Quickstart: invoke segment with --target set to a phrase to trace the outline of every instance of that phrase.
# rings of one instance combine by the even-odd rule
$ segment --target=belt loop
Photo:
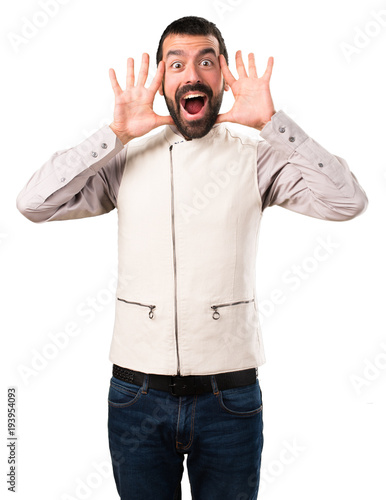
[[[150,375],[146,374],[144,375],[144,379],[142,387],[142,394],[147,394],[148,384],[148,380],[149,376]]]
[[[211,379],[211,383],[213,391],[214,394],[217,395],[219,394],[219,391],[217,385],[216,380],[214,375],[212,375],[210,377]]]

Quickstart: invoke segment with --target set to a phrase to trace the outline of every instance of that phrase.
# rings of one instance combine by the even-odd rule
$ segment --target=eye
[[[212,61],[207,59],[205,61],[204,59],[201,63],[203,66],[208,67],[212,65]]]
[[[183,65],[179,62],[175,62],[172,64],[172,68],[176,69],[180,69],[182,66]]]

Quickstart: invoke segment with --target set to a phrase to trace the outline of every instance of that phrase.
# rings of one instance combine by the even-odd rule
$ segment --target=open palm
[[[145,89],[145,84],[147,79],[149,66],[149,55],[145,53],[142,57],[142,62],[136,86],[134,80],[134,60],[128,57],[127,64],[126,88],[124,92],[118,83],[114,69],[110,68],[109,74],[115,97],[114,118],[113,122],[110,126],[124,144],[134,138],[143,136],[155,128],[162,125],[173,124],[172,116],[160,116],[155,113],[153,109],[153,104],[156,93],[161,84],[164,72],[164,61],[159,63],[155,77],[149,87]]]
[[[233,107],[226,113],[218,115],[217,119],[217,123],[226,122],[231,122],[255,128],[260,130],[268,123],[275,112],[269,86],[273,65],[273,57],[269,58],[266,70],[262,77],[258,78],[254,56],[251,52],[248,57],[248,65],[249,75],[247,74],[242,57],[241,51],[237,51],[236,56],[236,66],[239,78],[235,78],[229,69],[224,56],[220,54],[220,64],[226,82],[230,87],[234,96],[235,100]]]

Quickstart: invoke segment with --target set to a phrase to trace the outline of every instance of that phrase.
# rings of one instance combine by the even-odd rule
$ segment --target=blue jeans
[[[168,392],[148,388],[148,375],[141,386],[124,382],[112,376],[108,398],[109,410],[108,425],[110,450],[115,481],[121,500],[181,500],[181,483],[184,455],[187,455],[187,469],[193,500],[256,500],[259,486],[261,455],[263,443],[262,396],[258,379],[251,385],[218,391],[215,376],[211,376],[212,392],[187,396],[174,396]]]

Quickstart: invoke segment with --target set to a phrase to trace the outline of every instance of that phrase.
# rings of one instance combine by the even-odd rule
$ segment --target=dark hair
[[[187,16],[174,21],[166,28],[161,37],[157,51],[156,57],[157,65],[162,60],[163,54],[163,43],[166,37],[171,34],[186,35],[202,35],[207,36],[211,35],[218,39],[220,54],[223,54],[226,60],[227,64],[229,63],[228,59],[228,55],[224,40],[219,30],[215,24],[201,17],[191,16]]]

